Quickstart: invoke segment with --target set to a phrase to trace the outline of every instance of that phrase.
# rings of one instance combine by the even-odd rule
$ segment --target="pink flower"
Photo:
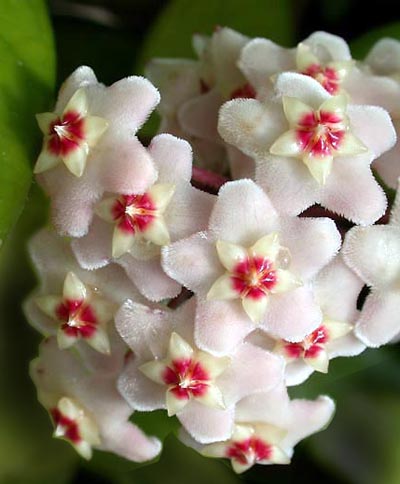
[[[242,343],[230,356],[216,357],[198,348],[193,337],[193,327],[195,316],[195,300],[192,299],[174,311],[168,310],[152,310],[145,306],[128,301],[122,306],[116,318],[118,331],[135,354],[135,358],[128,363],[119,380],[118,388],[134,410],[146,411],[166,408],[169,415],[176,415],[187,431],[198,441],[206,443],[231,437],[235,404],[244,397],[256,392],[267,391],[282,382],[283,360],[279,357],[247,343]],[[214,320],[213,324],[221,324]]]
[[[39,401],[48,411],[55,427],[54,436],[68,441],[83,458],[90,459],[92,455],[92,448],[113,452],[135,462],[142,462],[153,458],[161,451],[161,443],[155,437],[148,437],[137,427],[129,422],[129,418],[132,412],[130,408],[116,390],[115,385],[115,377],[102,375],[101,370],[88,375],[87,370],[73,353],[59,350],[55,338],[48,338],[41,343],[39,357],[31,362],[31,376],[37,388]]]
[[[343,247],[343,257],[350,268],[370,287],[371,291],[366,300],[356,324],[355,333],[367,346],[376,347],[389,342],[400,333],[400,288],[399,284],[400,278],[400,198],[398,193],[392,211],[389,225],[376,225],[369,227],[354,227],[347,233]]]
[[[259,393],[245,398],[237,405],[236,410],[234,431],[229,439],[206,445],[197,442],[182,430],[180,436],[185,444],[193,448],[205,456],[230,459],[233,469],[237,473],[242,473],[256,464],[266,465],[273,464],[289,464],[296,444],[304,438],[325,428],[332,418],[334,410],[334,403],[330,398],[323,396],[314,401],[302,400],[290,400],[285,387],[279,386],[272,391],[265,393]]]
[[[35,167],[39,182],[52,199],[53,223],[59,233],[80,237],[87,232],[93,213],[93,205],[100,199],[104,192],[126,193],[131,191],[143,193],[156,177],[156,171],[146,150],[134,135],[160,100],[158,92],[146,79],[139,77],[129,77],[118,82],[107,88],[98,82],[92,70],[87,67],[80,67],[65,81],[60,91],[54,113],[44,113],[37,116],[40,128],[44,134],[43,148]]]
[[[187,142],[166,134],[155,136],[148,148],[148,152],[158,172],[158,176],[153,185],[149,186],[144,193],[128,192],[121,194],[108,194],[95,206],[96,214],[87,236],[73,242],[72,247],[81,266],[87,269],[97,269],[115,261],[123,267],[140,292],[148,299],[155,301],[176,296],[181,291],[181,286],[165,274],[160,264],[160,253],[162,247],[205,228],[215,197],[192,187],[190,183],[192,168],[192,158],[191,149]]]
[[[49,230],[43,229],[34,236],[29,245],[30,256],[39,275],[40,287],[25,301],[24,308],[27,319],[44,336],[55,335],[60,349],[66,349],[75,345],[89,368],[101,369],[105,373],[116,372],[121,368],[127,348],[115,330],[114,315],[121,304],[128,298],[138,301],[143,300],[132,285],[122,269],[116,266],[112,266],[96,271],[87,271],[80,268],[73,255],[68,243]]]
[[[353,334],[354,324],[358,317],[357,300],[363,285],[362,281],[344,264],[341,257],[337,256],[334,260],[319,273],[314,283],[315,299],[320,307],[323,316],[321,325],[305,337],[302,341],[294,342],[274,338],[265,333],[254,333],[247,340],[268,350],[276,352],[284,357],[286,361],[285,378],[287,386],[298,385],[304,381],[315,371],[327,373],[330,359],[340,356],[356,356],[365,349],[365,345],[358,340]]]
[[[284,73],[279,76],[275,85],[276,95],[263,103],[257,100],[234,100],[227,103],[220,109],[219,130],[223,138],[257,160],[256,180],[267,192],[277,209],[284,213],[296,215],[315,203],[341,215],[356,223],[366,225],[372,223],[382,216],[386,208],[386,198],[371,172],[369,164],[395,143],[396,135],[388,113],[379,107],[347,105],[346,98],[342,95],[332,97],[318,82],[308,76],[294,73]]]
[[[195,340],[199,347],[216,355],[229,354],[256,327],[290,341],[299,341],[320,325],[322,318],[314,299],[311,281],[323,267],[328,263],[340,246],[340,237],[332,221],[328,219],[303,219],[278,215],[266,194],[251,180],[242,180],[225,184],[220,191],[217,201],[211,215],[207,230],[163,248],[163,266],[167,273],[197,295],[198,299],[195,328]]]

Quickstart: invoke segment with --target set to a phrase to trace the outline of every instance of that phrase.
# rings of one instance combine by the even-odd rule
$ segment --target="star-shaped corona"
[[[321,62],[317,55],[315,55],[310,46],[301,42],[297,47],[296,54],[296,65],[299,72],[315,79],[332,95],[338,95],[342,90],[341,85],[355,63],[351,60],[336,61],[326,62],[328,63]]]
[[[110,344],[106,328],[106,324],[112,319],[114,310],[114,305],[97,294],[95,288],[88,288],[73,272],[69,272],[66,277],[64,283],[62,296],[53,295],[41,296],[36,298],[36,303],[43,312],[59,324],[59,328],[57,334],[57,340],[60,349],[65,349],[70,347],[81,339],[85,341],[93,348],[101,353],[109,354],[110,350]]]
[[[282,340],[277,343],[275,351],[283,355],[289,361],[293,361],[301,359],[315,370],[324,373],[328,373],[329,359],[329,355],[327,345],[334,340],[343,337],[352,331],[353,326],[347,323],[329,320],[325,317],[323,324],[300,342],[295,343]]]
[[[263,318],[266,312],[269,299],[272,295],[289,291],[301,285],[301,281],[297,278],[287,269],[290,264],[290,254],[288,250],[280,245],[278,233],[274,232],[261,238],[249,248],[219,240],[216,244],[217,253],[220,261],[227,271],[224,275],[217,279],[209,291],[207,297],[209,299],[241,299],[243,309],[254,323],[259,323]]]
[[[204,405],[215,408],[225,408],[222,394],[214,381],[230,364],[230,358],[216,358],[204,352],[196,351],[177,333],[173,332],[170,338],[167,358],[161,361],[157,360],[147,362],[140,366],[140,370],[149,378],[157,383],[167,386],[166,399],[166,404],[169,416],[174,415],[181,410],[193,399]]]
[[[285,435],[285,431],[267,424],[262,424],[240,423],[235,426],[233,434],[230,440],[224,442],[207,445],[202,449],[202,454],[209,457],[221,457],[230,459],[233,469],[237,473],[242,473],[256,464],[287,464],[291,461],[289,457],[276,443]]]
[[[168,245],[170,241],[169,233],[163,215],[176,190],[174,184],[154,184],[146,193],[142,194],[121,195],[108,198],[99,203],[96,210],[97,214],[104,220],[115,225],[112,244],[112,253],[113,257],[119,257],[130,250],[135,243],[143,241],[158,246]]]
[[[43,147],[35,166],[34,173],[41,173],[50,169],[63,162],[71,173],[77,177],[81,177],[85,170],[87,157],[91,147],[95,146],[98,140],[106,130],[108,126],[108,121],[100,117],[88,115],[88,100],[84,88],[79,88],[70,99],[62,113],[41,113],[36,116],[40,128],[44,135]]]
[[[281,135],[270,147],[270,153],[274,155],[300,158],[305,164],[314,178],[320,185],[324,185],[332,169],[332,164],[335,157],[340,156],[361,154],[367,151],[365,145],[356,137],[352,134],[348,118],[346,114],[347,106],[347,98],[343,94],[329,98],[321,104],[317,111],[297,98],[289,97],[282,97],[284,114],[289,123],[290,129]]]
[[[101,443],[98,427],[88,413],[79,403],[72,399],[67,397],[62,397],[58,402],[57,406],[50,409],[49,411],[55,427],[54,433],[54,437],[68,441],[82,457],[88,460],[92,458],[92,446],[99,446]]]

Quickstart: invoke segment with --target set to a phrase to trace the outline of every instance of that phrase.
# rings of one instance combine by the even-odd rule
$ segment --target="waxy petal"
[[[75,301],[84,301],[87,297],[88,293],[87,289],[85,285],[73,272],[69,272],[66,277],[64,282],[63,291],[63,295],[65,299]]]
[[[68,332],[67,332],[60,327],[57,332],[57,340],[58,346],[61,350],[65,350],[69,348],[75,344],[78,340],[76,336],[68,334]]]
[[[50,295],[48,296],[39,296],[35,298],[35,302],[38,307],[48,316],[53,319],[58,319],[56,311],[57,307],[62,303],[62,296],[54,296]]]
[[[290,291],[302,285],[302,281],[288,270],[276,269],[277,279],[277,283],[271,290],[271,294],[278,294]]]
[[[167,207],[173,196],[175,192],[175,185],[171,184],[163,183],[164,184],[156,184],[151,187],[148,192],[152,200],[156,206],[159,213],[163,213]]]
[[[162,216],[157,216],[159,217],[154,218],[151,222],[146,228],[143,232],[143,237],[155,245],[160,246],[169,245],[170,241],[170,237],[169,233],[168,228]]]
[[[50,126],[58,117],[57,114],[48,112],[44,113],[36,114],[36,119],[38,123],[39,127],[44,135],[48,135]]]
[[[289,123],[290,127],[298,126],[306,116],[314,113],[314,109],[299,99],[294,97],[284,96],[282,99],[283,108],[285,116]],[[320,108],[322,109],[323,104]]]
[[[86,163],[89,151],[89,147],[87,143],[83,142],[75,147],[71,152],[66,155],[62,157],[65,164],[68,169],[73,175],[77,177],[81,177],[85,171]]]
[[[95,145],[103,134],[107,129],[109,125],[108,121],[100,117],[96,116],[87,116],[84,123],[85,137],[86,141],[90,147]]]
[[[168,351],[168,355],[171,361],[176,360],[181,360],[191,359],[193,354],[193,349],[180,335],[173,331],[170,338]]]
[[[88,111],[88,101],[87,94],[85,88],[79,88],[73,95],[63,110],[63,114],[68,113],[66,112],[73,111],[78,112],[81,117],[85,117]]]
[[[232,271],[237,264],[245,260],[248,256],[247,251],[245,248],[239,245],[227,242],[220,240],[216,241],[216,247],[219,259],[222,264],[228,271]]]
[[[154,360],[140,365],[139,369],[145,376],[149,378],[156,383],[164,385],[163,373],[165,369],[166,365],[164,361]]]
[[[104,354],[109,355],[111,354],[111,346],[108,335],[106,329],[98,325],[95,331],[86,341],[92,347],[97,351]]]
[[[266,235],[257,241],[253,246],[249,248],[249,253],[260,256],[265,257],[273,261],[275,261],[281,248],[279,241],[279,235],[277,232],[273,232],[267,235]]]
[[[60,163],[60,158],[57,156],[49,152],[46,148],[46,139],[43,148],[36,162],[34,169],[34,174],[39,174],[44,172],[53,168]]]
[[[231,275],[227,273],[218,278],[213,284],[207,294],[207,300],[226,300],[237,299],[240,295],[234,288],[232,281]]]
[[[294,157],[301,157],[303,150],[299,142],[296,131],[292,129],[287,131],[278,137],[272,145],[269,150],[271,154],[279,156]]]
[[[225,405],[223,396],[219,388],[215,385],[211,383],[207,385],[207,389],[205,393],[201,396],[195,397],[196,401],[208,407],[215,408],[225,409]]]
[[[173,416],[180,412],[188,405],[189,401],[190,401],[188,396],[187,398],[182,397],[178,397],[172,390],[174,389],[169,389],[166,394],[166,402],[167,412],[169,417]]]
[[[253,323],[257,324],[264,319],[267,309],[269,300],[268,296],[265,295],[255,299],[251,297],[246,297],[242,298],[242,304],[243,308],[247,315]]]
[[[324,373],[328,373],[329,360],[329,356],[327,352],[323,349],[321,349],[314,355],[308,356],[305,357],[305,361],[313,368],[317,371]]]
[[[119,227],[115,227],[113,234],[112,245],[112,258],[118,258],[129,251],[132,247],[136,241],[136,237],[134,233],[125,231],[120,229]]]

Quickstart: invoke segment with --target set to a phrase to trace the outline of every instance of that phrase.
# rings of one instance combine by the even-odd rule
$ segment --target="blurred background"
[[[254,483],[395,484],[400,484],[400,349],[398,345],[367,351],[358,358],[333,360],[328,376],[314,375],[305,385],[291,390],[291,396],[313,398],[322,393],[331,395],[337,402],[336,416],[328,429],[299,445],[291,466],[257,466],[239,478],[226,463],[203,458],[178,442],[172,433],[166,437],[164,451],[158,463],[141,467],[103,453],[97,453],[91,463],[82,462],[67,444],[51,438],[52,428],[46,412],[37,403],[34,389],[28,375],[28,362],[36,355],[39,337],[25,322],[20,309],[21,301],[34,286],[35,279],[25,252],[26,239],[47,220],[47,202],[34,184],[25,198],[30,181],[30,169],[40,144],[40,134],[30,113],[48,109],[53,103],[54,89],[79,65],[86,64],[92,67],[101,81],[108,84],[133,73],[141,75],[145,63],[152,57],[192,57],[191,36],[195,31],[210,34],[216,25],[228,26],[250,36],[263,36],[288,47],[296,44],[315,30],[324,30],[343,36],[350,44],[355,58],[362,59],[374,41],[382,36],[400,37],[400,2],[382,0],[367,7],[366,1],[326,0],[229,0],[82,0],[78,1],[52,0],[46,4],[39,0],[0,0],[0,93],[0,145],[22,163],[17,182],[23,195],[14,194],[13,176],[8,177],[6,164],[0,182],[14,202],[12,209],[0,198],[0,214],[10,227],[22,212],[0,253],[0,484],[143,484],[202,483],[215,484]],[[16,80],[5,74],[10,49],[8,39],[13,39],[17,53],[24,59],[26,69],[17,72]],[[144,416],[141,424],[151,432],[166,435],[169,430],[163,418],[152,421]],[[12,134],[1,124],[7,114],[8,127],[14,122],[18,129]],[[144,134],[150,135],[154,121]],[[19,10],[28,5],[27,15]],[[43,46],[47,49],[45,54],[38,52]]]

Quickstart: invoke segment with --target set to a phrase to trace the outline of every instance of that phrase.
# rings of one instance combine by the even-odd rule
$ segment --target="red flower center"
[[[324,67],[319,64],[312,64],[304,71],[301,73],[311,77],[318,81],[325,89],[328,92],[333,95],[339,93],[341,80],[336,70],[332,67]]]
[[[63,437],[75,444],[78,444],[82,439],[80,434],[78,425],[75,420],[69,418],[62,414],[58,408],[54,408],[49,411],[54,422],[54,423],[57,428],[62,428],[63,432]]]
[[[96,330],[96,326],[98,322],[93,308],[83,300],[71,300],[65,299],[56,309],[56,313],[57,317],[62,324],[61,328],[68,336],[90,338]]]
[[[226,453],[226,457],[233,459],[244,465],[264,460],[270,459],[272,452],[271,446],[259,438],[257,437],[251,437],[239,442],[234,442],[227,448]]]
[[[297,359],[298,358],[309,358],[316,357],[321,351],[325,349],[325,345],[329,340],[329,336],[328,331],[326,327],[322,325],[304,339],[302,342],[296,343],[285,342],[284,348],[287,353],[289,357]]]
[[[239,293],[241,297],[250,297],[254,299],[258,299],[265,296],[277,283],[277,275],[273,263],[268,259],[263,257],[255,256],[253,257],[249,257],[235,266],[231,274],[231,279],[235,290]]]
[[[200,363],[195,361],[192,359],[177,359],[172,361],[171,365],[166,367],[162,376],[164,383],[170,387],[170,391],[178,398],[188,400],[191,396],[196,397],[203,396],[207,390],[210,378],[207,372]]]
[[[132,234],[145,231],[147,227],[151,224],[156,217],[157,208],[149,194],[146,193],[142,195],[123,195],[116,200],[112,208],[112,214],[114,219],[117,223],[118,228],[123,231]]]
[[[297,139],[303,151],[310,152],[317,157],[332,156],[333,152],[337,151],[345,135],[345,130],[343,126],[343,117],[336,113],[323,111],[309,112],[303,116],[296,128]]]
[[[77,149],[85,138],[84,127],[84,119],[78,111],[68,111],[60,118],[58,118],[49,125],[49,133],[50,137],[47,145],[50,152],[57,156],[64,156]]]

